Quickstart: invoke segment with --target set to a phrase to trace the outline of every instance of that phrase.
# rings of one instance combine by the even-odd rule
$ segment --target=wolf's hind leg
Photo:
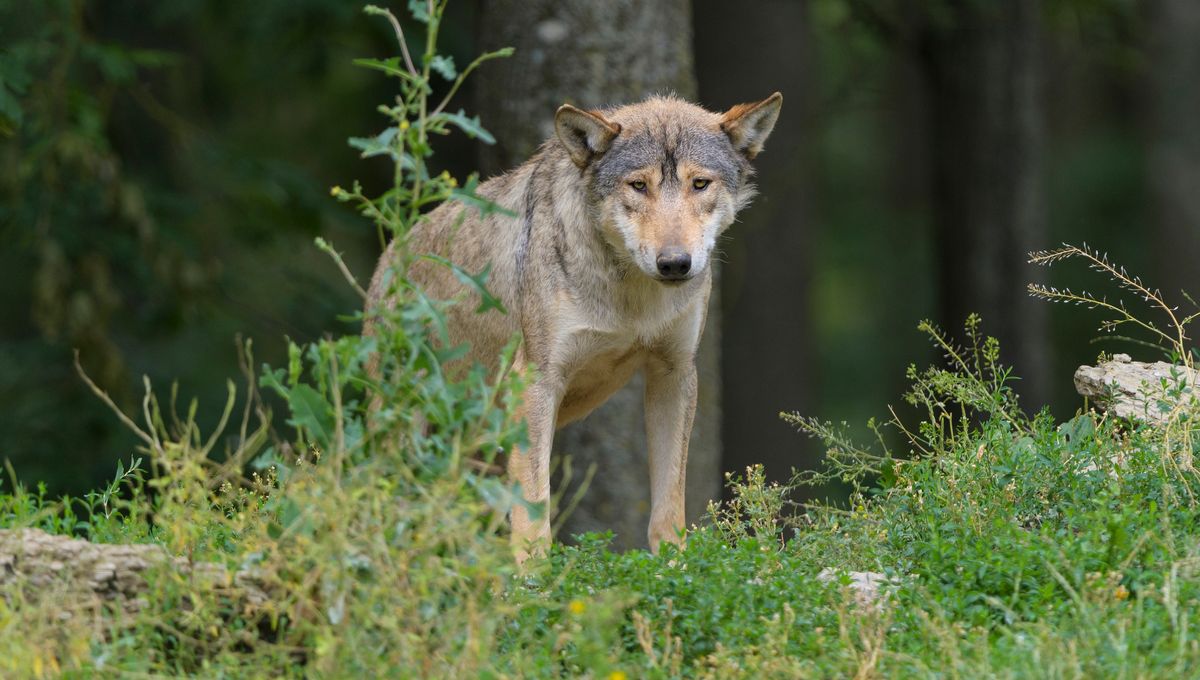
[[[686,464],[689,441],[697,400],[697,378],[695,366],[691,358],[680,358],[678,362],[654,356],[646,364],[645,417],[649,457],[651,492],[651,514],[648,531],[650,549],[656,553],[662,540],[680,544],[685,526],[684,511]]]

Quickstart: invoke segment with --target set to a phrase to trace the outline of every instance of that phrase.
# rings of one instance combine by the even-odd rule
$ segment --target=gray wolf
[[[781,111],[781,93],[718,114],[674,97],[654,97],[636,104],[590,112],[565,104],[555,114],[555,133],[526,164],[480,185],[476,193],[517,215],[481,214],[474,208],[453,201],[435,209],[409,234],[409,252],[438,254],[473,272],[491,266],[488,288],[510,312],[476,314],[471,303],[452,306],[447,320],[453,344],[470,343],[466,362],[480,362],[495,372],[502,347],[518,332],[523,336],[515,366],[536,368],[519,413],[528,423],[529,450],[508,455],[508,470],[529,502],[550,503],[550,452],[555,429],[587,415],[640,370],[645,374],[645,415],[651,496],[648,542],[656,553],[662,541],[680,542],[684,527],[684,482],[689,440],[698,395],[694,360],[711,292],[713,245],[754,195],[751,160],[761,151]],[[550,540],[549,508],[535,520],[519,506],[511,512],[512,538],[519,561],[545,548]],[[433,298],[446,299],[471,295],[449,269],[418,260],[407,274]],[[387,302],[387,272],[395,255],[390,247],[381,258],[369,290],[368,309]]]

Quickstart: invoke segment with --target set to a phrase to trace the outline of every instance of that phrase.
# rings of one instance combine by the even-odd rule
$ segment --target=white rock
[[[833,568],[825,568],[817,576],[818,580],[824,583],[836,582],[840,580],[843,574],[850,578],[849,588],[854,592],[856,603],[862,606],[871,606],[877,604],[881,598],[881,586],[895,584],[895,580],[881,573],[873,572],[844,571]]]

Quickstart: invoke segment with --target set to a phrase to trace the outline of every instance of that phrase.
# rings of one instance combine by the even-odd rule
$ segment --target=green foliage
[[[0,321],[0,398],[9,416],[0,420],[0,458],[11,459],[23,477],[46,481],[51,493],[80,492],[101,483],[134,442],[73,375],[70,351],[77,348],[88,371],[124,409],[138,409],[141,374],[162,382],[178,376],[209,404],[223,401],[225,376],[238,370],[229,340],[236,334],[276,337],[283,332],[305,341],[338,324],[336,315],[354,300],[322,254],[304,246],[318,232],[345,242],[348,260],[360,262],[372,240],[349,213],[324,197],[322,188],[358,161],[341,144],[347,132],[366,124],[373,111],[358,104],[371,93],[371,73],[345,67],[351,57],[385,43],[390,32],[365,27],[352,3],[281,0],[229,4],[166,0],[148,5],[90,0],[0,1],[0,98],[8,102],[0,118]],[[280,360],[282,343],[262,347],[263,359]],[[197,417],[206,429],[215,426],[219,413],[203,411]]]
[[[586,535],[519,572],[500,529],[514,491],[465,462],[469,453],[519,443],[520,433],[507,425],[520,384],[486,381],[476,370],[459,381],[447,378],[437,357],[439,306],[410,299],[370,342],[355,337],[293,347],[288,367],[266,372],[261,384],[285,396],[299,439],[286,443],[246,431],[251,411],[261,409],[252,381],[236,450],[219,465],[208,456],[217,438],[200,438],[191,406],[182,420],[163,414],[149,391],[139,432],[156,475],[147,483],[136,459],[101,492],[57,503],[19,488],[0,498],[3,523],[120,542],[152,542],[194,562],[216,563],[273,595],[265,603],[188,578],[172,567],[153,572],[142,610],[109,610],[101,627],[89,627],[86,610],[10,584],[0,599],[0,656],[5,669],[40,676],[59,671],[284,676],[346,674],[505,677],[872,677],[1183,676],[1200,661],[1200,644],[1188,622],[1200,614],[1195,528],[1200,522],[1193,469],[1168,461],[1179,454],[1177,434],[1195,414],[1180,410],[1163,427],[1133,423],[1084,412],[1065,422],[1022,413],[994,340],[983,336],[976,316],[966,322],[967,347],[957,347],[927,322],[920,325],[947,359],[946,365],[911,371],[907,399],[924,415],[917,427],[889,421],[909,441],[911,456],[854,444],[836,426],[792,415],[786,419],[830,446],[828,475],[851,480],[857,489],[848,507],[814,503],[799,516],[788,512],[788,488],[767,483],[761,467],[729,478],[732,500],[713,506],[682,548],[666,545],[661,554],[609,551],[610,535]],[[363,368],[377,340],[394,346],[406,360],[373,373]],[[365,400],[376,393],[422,412],[422,419],[380,409],[370,428]],[[852,570],[878,573],[878,595],[865,599],[853,591]],[[240,478],[238,463],[265,451],[266,474]],[[389,371],[406,381],[407,391],[387,392]]]
[[[358,184],[333,196],[356,205],[390,241],[395,263],[389,300],[358,315],[372,326],[370,334],[289,344],[287,365],[254,374],[250,343],[240,348],[248,384],[238,426],[234,384],[213,433],[202,437],[195,400],[179,412],[174,388],[168,403],[160,404],[147,379],[139,417],[127,417],[102,388],[83,376],[92,390],[138,438],[154,472],[147,480],[122,468],[111,488],[83,499],[53,503],[19,489],[5,499],[5,524],[79,533],[92,539],[148,540],[202,571],[216,569],[253,580],[271,599],[248,598],[238,582],[231,591],[198,581],[170,564],[152,574],[146,609],[110,612],[116,632],[98,656],[70,646],[30,646],[19,655],[7,636],[9,668],[87,668],[190,673],[255,667],[270,676],[315,672],[339,676],[354,669],[372,678],[400,668],[480,669],[489,647],[474,649],[471,640],[495,638],[495,620],[478,616],[481,607],[506,606],[495,599],[515,569],[502,528],[508,509],[521,497],[501,481],[484,473],[499,452],[514,452],[524,439],[524,426],[512,415],[523,387],[517,372],[488,375],[482,368],[448,369],[462,348],[445,346],[445,310],[453,301],[432,300],[403,276],[412,261],[405,245],[408,232],[436,204],[458,194],[485,206],[473,193],[474,177],[462,189],[450,174],[430,175],[431,136],[458,127],[477,137],[486,135],[476,120],[441,113],[466,75],[494,54],[482,56],[461,73],[449,93],[434,104],[429,87],[443,2],[418,15],[426,29],[421,69],[413,68],[397,18],[379,9],[395,28],[408,70],[393,104],[380,108],[393,127],[385,139],[395,166],[392,187],[374,199]],[[481,296],[481,313],[505,313],[503,305],[486,291],[486,272],[468,272],[442,261]],[[295,437],[281,438],[270,427],[270,413],[259,387],[283,400]],[[357,291],[362,292],[339,254],[319,240]],[[115,536],[111,526],[122,517],[143,531]],[[123,485],[132,488],[117,513],[112,496]],[[78,521],[74,508],[81,506],[104,521]],[[511,367],[517,344],[507,347],[501,361]],[[14,588],[9,602],[20,602],[25,594]],[[37,610],[22,606],[18,615],[38,616]]]
[[[1089,269],[1106,277],[1125,295],[1132,294],[1147,310],[1143,313],[1134,313],[1124,299],[1111,300],[1084,290],[1080,292],[1038,284],[1028,284],[1030,295],[1052,302],[1085,307],[1103,312],[1107,317],[1101,322],[1100,329],[1116,338],[1155,349],[1176,367],[1171,376],[1158,384],[1146,386],[1144,393],[1165,421],[1161,430],[1164,461],[1190,470],[1193,465],[1194,451],[1200,442],[1200,398],[1193,378],[1200,358],[1200,348],[1188,334],[1193,323],[1200,319],[1200,303],[1186,291],[1180,291],[1187,305],[1176,305],[1158,289],[1144,283],[1139,276],[1129,273],[1124,266],[1111,262],[1107,255],[1084,245],[1079,247],[1066,244],[1058,249],[1030,253],[1030,262],[1046,266],[1070,259],[1082,260]],[[1116,330],[1132,329],[1133,337],[1116,335]]]

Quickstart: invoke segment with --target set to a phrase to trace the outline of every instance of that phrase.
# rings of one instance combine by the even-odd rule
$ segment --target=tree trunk
[[[1038,279],[1038,271],[1026,264],[1026,253],[1045,245],[1045,198],[1042,182],[1043,115],[1040,52],[1041,3],[1037,0],[982,2],[962,0],[949,3],[950,13],[928,11],[918,35],[916,49],[928,99],[928,136],[931,146],[936,255],[939,265],[940,319],[949,331],[957,330],[970,312],[978,312],[984,319],[984,331],[1000,339],[1002,361],[1013,366],[1022,380],[1019,389],[1027,404],[1043,404],[1048,392],[1049,363],[1046,306],[1026,296],[1025,283]]]
[[[1152,80],[1151,150],[1149,160],[1149,182],[1155,215],[1154,228],[1154,250],[1157,256],[1154,284],[1160,286],[1169,301],[1175,301],[1186,308],[1196,309],[1186,303],[1180,291],[1185,291],[1200,303],[1200,213],[1200,87],[1200,4],[1193,0],[1156,0],[1149,5],[1152,41],[1149,46]]]
[[[479,82],[479,109],[486,127],[496,135],[497,144],[482,151],[482,170],[496,174],[524,162],[544,140],[552,136],[554,111],[565,102],[585,108],[633,102],[655,93],[673,93],[692,99],[695,95],[691,35],[691,8],[689,0],[487,0],[480,18],[480,45],[486,49],[515,46],[515,56],[492,64]],[[568,515],[559,535],[567,536],[586,531],[614,530],[616,548],[645,547],[649,505],[648,463],[643,424],[643,382],[639,376],[588,418],[556,433],[555,450],[559,460],[568,455],[572,462],[574,487],[593,464],[596,472],[578,506]],[[718,360],[719,296],[714,292],[699,355],[700,393],[689,455],[686,493],[688,522],[697,519],[708,500],[720,492],[720,378]],[[567,490],[558,506],[565,506],[575,491]],[[553,491],[562,492],[563,484],[557,480]]]
[[[798,455],[810,444],[777,416],[782,411],[808,411],[814,378],[811,345],[810,283],[807,174],[801,140],[806,137],[806,112],[813,90],[805,88],[807,2],[780,0],[759,1],[738,6],[736,25],[730,25],[727,1],[696,0],[696,21],[697,67],[701,100],[711,108],[723,109],[739,102],[756,101],[779,89],[785,95],[786,107],[762,154],[755,159],[760,193],[720,244],[726,258],[722,284],[722,381],[724,469],[738,473],[751,463],[762,463],[769,479],[787,481],[792,470],[817,464]]]
[[[197,591],[214,592],[256,608],[269,601],[270,597],[261,577],[251,569],[230,573],[223,565],[204,562],[194,563],[181,558],[171,558],[160,546],[147,544],[104,544],[58,535],[49,534],[39,529],[0,529],[0,587],[14,582],[26,589],[26,596],[33,599],[43,596],[58,598],[65,610],[77,606],[97,606],[102,602],[111,602],[123,608],[137,608],[147,587],[146,575],[153,569],[168,565],[191,580]]]

